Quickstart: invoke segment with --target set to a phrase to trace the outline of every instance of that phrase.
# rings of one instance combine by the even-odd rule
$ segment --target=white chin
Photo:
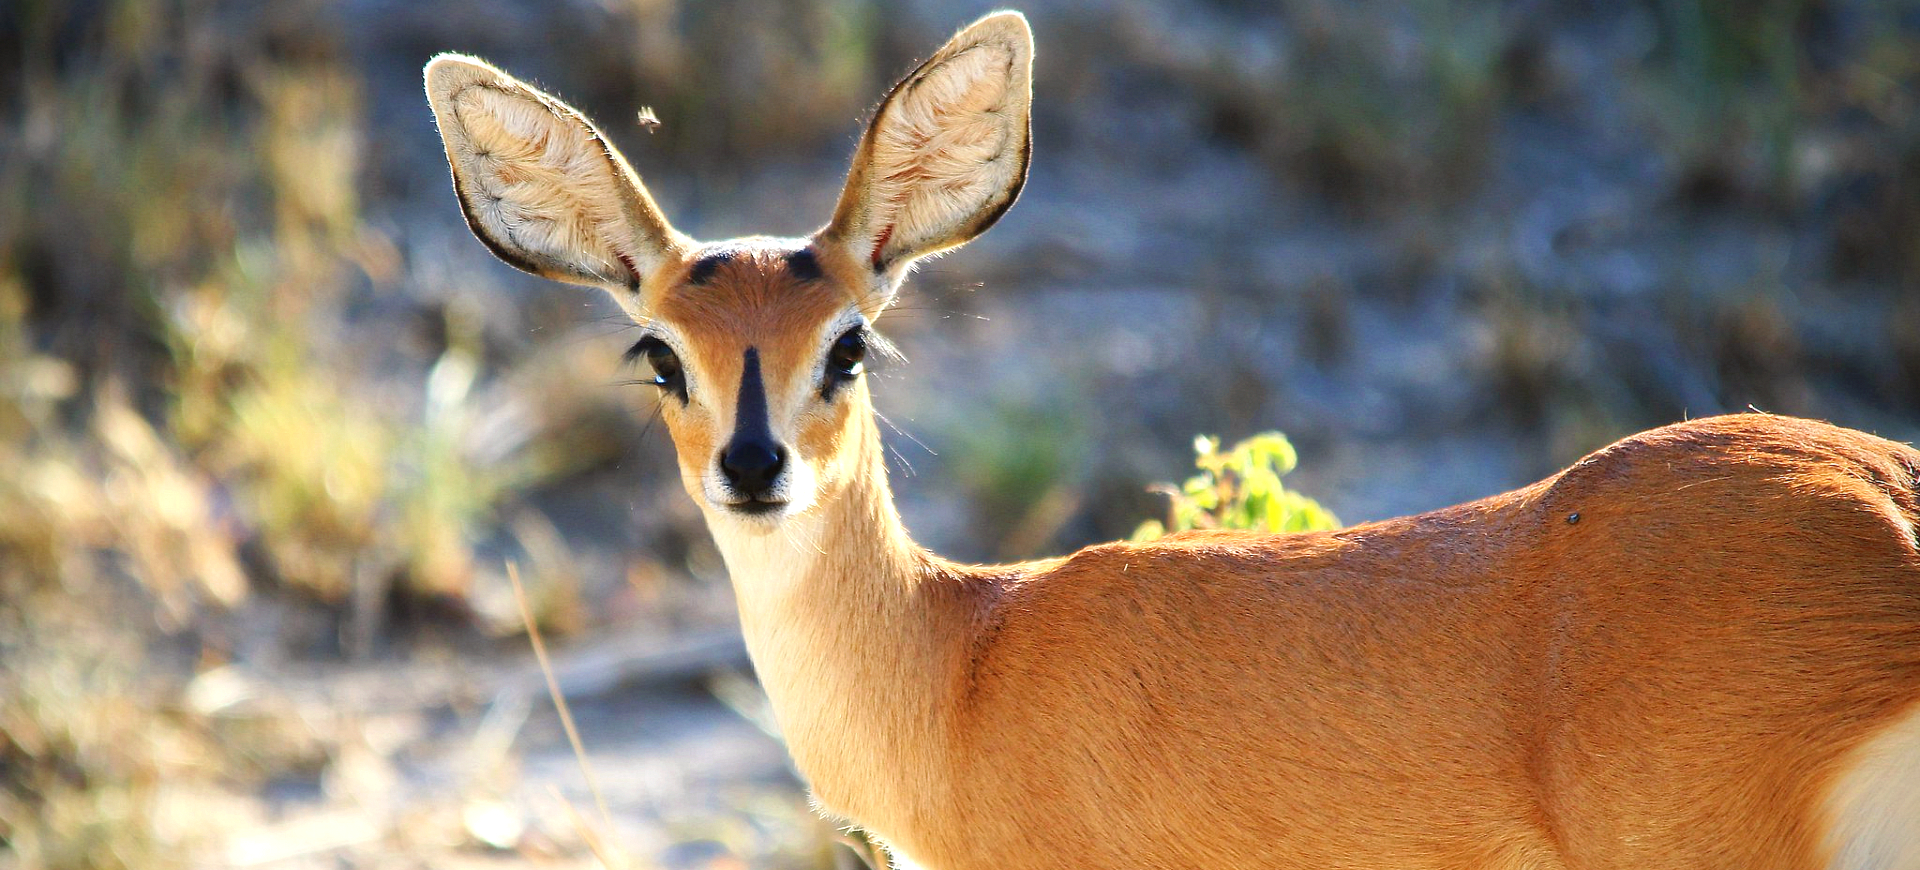
[[[747,503],[715,503],[712,508],[719,514],[750,525],[776,525],[792,513],[792,506],[785,502],[749,502]]]

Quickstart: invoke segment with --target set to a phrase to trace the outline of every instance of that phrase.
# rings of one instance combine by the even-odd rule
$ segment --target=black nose
[[[768,492],[784,466],[785,448],[761,439],[731,443],[721,456],[720,464],[727,481],[738,494],[754,499]]]

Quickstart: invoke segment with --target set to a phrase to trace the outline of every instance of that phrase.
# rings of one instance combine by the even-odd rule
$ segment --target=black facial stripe
[[[748,347],[744,354],[743,370],[737,402],[736,424],[731,443],[738,444],[754,442],[772,443],[769,416],[758,351],[753,347]]]
[[[785,258],[786,267],[793,276],[802,281],[810,281],[820,279],[822,275],[822,271],[814,253],[811,248],[802,248],[788,253]]]
[[[688,283],[696,286],[705,284],[712,276],[719,266],[731,261],[737,253],[736,249],[726,248],[703,256],[692,266],[688,276]]]

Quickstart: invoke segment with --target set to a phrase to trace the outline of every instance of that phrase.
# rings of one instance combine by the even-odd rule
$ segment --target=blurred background
[[[283,0],[12,0],[0,5],[0,868],[592,866],[592,829],[642,867],[834,867],[833,829],[811,818],[743,663],[724,574],[653,419],[656,395],[618,361],[633,333],[596,293],[530,279],[496,262],[462,225],[420,83],[420,66],[443,49],[475,53],[574,102],[623,148],[679,227],[701,238],[808,232],[826,219],[865,114],[896,77],[984,7],[857,0]],[[1909,442],[1920,438],[1920,3],[1915,0],[1684,0],[1457,2],[1438,0],[1034,0],[1025,4],[1038,36],[1034,171],[1020,203],[983,241],[923,268],[881,326],[913,361],[874,372],[903,512],[920,541],[964,560],[1033,557],[1123,535],[1167,508],[1146,486],[1190,472],[1194,434],[1289,433],[1302,463],[1288,481],[1352,523],[1438,507],[1525,484],[1622,435],[1686,417],[1748,409],[1816,416]],[[615,820],[604,830],[534,668],[504,565],[519,565]]]

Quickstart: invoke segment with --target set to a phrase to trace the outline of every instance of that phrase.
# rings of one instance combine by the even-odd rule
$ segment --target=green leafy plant
[[[1287,532],[1327,530],[1341,526],[1333,514],[1313,499],[1285,487],[1282,478],[1297,466],[1297,453],[1286,437],[1277,431],[1254,435],[1223,452],[1218,437],[1200,436],[1195,439],[1197,474],[1181,483],[1156,485],[1153,490],[1166,493],[1171,499],[1167,521],[1147,520],[1137,528],[1132,538],[1137,541],[1152,540],[1169,533],[1197,529],[1235,529]]]

